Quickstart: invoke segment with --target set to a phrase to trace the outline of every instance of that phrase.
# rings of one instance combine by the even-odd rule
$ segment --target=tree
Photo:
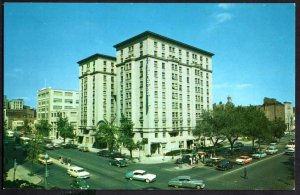
[[[116,136],[117,131],[118,133],[118,128],[115,126],[114,121],[116,119],[109,121],[105,119],[100,121],[97,124],[97,129],[96,133],[95,138],[101,141],[102,139],[105,143],[106,142],[108,148],[111,152],[113,150],[116,144],[117,139]]]
[[[269,135],[268,127],[269,123],[269,122],[264,113],[260,110],[253,106],[250,106],[245,108],[245,112],[243,117],[244,123],[247,123],[247,125],[245,125],[245,128],[244,135],[251,138],[252,140],[252,146],[254,149],[254,143],[255,139],[258,139],[259,147],[259,151],[260,149],[260,141],[267,138]]]
[[[27,151],[27,155],[26,159],[30,161],[31,163],[31,175],[33,175],[33,163],[38,161],[39,155],[40,154],[43,152],[41,142],[38,140],[40,140],[40,136],[37,136],[33,138],[29,141]]]
[[[38,134],[44,137],[48,137],[49,135],[49,133],[52,127],[52,125],[48,123],[48,121],[44,119],[40,120],[35,126],[36,130],[37,130],[37,134]]]
[[[57,131],[60,132],[60,135],[63,139],[65,144],[65,139],[68,138],[69,138],[73,139],[74,137],[74,131],[73,133],[74,127],[68,122],[68,118],[67,117],[63,118],[60,114],[59,117],[59,118],[57,122]]]
[[[285,131],[287,127],[283,119],[279,118],[277,118],[273,121],[270,121],[270,126],[269,126],[272,138],[272,139],[275,138],[279,139],[283,137],[284,135],[284,131]]]
[[[24,130],[25,135],[27,135],[31,133],[32,129],[30,125],[29,126],[29,121],[26,119],[25,118],[24,125],[20,128],[23,130]]]
[[[131,158],[132,158],[132,151],[137,148],[136,142],[135,144],[133,140],[134,135],[133,128],[134,125],[133,122],[122,115],[120,122],[119,135],[120,142],[124,145],[123,146],[129,150]]]
[[[220,125],[217,120],[218,120],[217,114],[218,108],[217,109],[210,111],[204,110],[202,114],[201,115],[201,120],[198,121],[194,130],[193,131],[193,135],[199,137],[200,140],[203,137],[208,137],[211,142],[213,145],[213,149],[214,155],[216,150],[216,145],[218,144],[222,137],[220,133]]]

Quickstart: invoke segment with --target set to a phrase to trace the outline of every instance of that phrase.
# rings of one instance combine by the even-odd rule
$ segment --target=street
[[[150,164],[130,163],[128,167],[120,168],[108,165],[108,159],[97,155],[96,153],[86,152],[82,152],[75,149],[63,149],[49,150],[48,153],[50,157],[57,159],[61,156],[66,157],[71,159],[71,164],[82,167],[90,173],[90,177],[86,180],[91,189],[143,189],[175,189],[167,185],[169,180],[177,176],[184,175],[188,175],[196,179],[202,179],[206,185],[205,189],[210,190],[238,189],[245,190],[265,189],[270,190],[288,190],[294,188],[294,159],[292,156],[283,154],[285,142],[280,142],[283,143],[278,146],[279,150],[278,154],[270,155],[260,160],[254,159],[249,165],[236,165],[232,170],[222,171],[217,170],[213,167],[199,166],[192,168],[186,165],[187,169],[180,169],[173,161],[157,164]],[[49,189],[53,188],[70,189],[70,184],[73,178],[68,175],[66,168],[56,164],[48,165],[49,175],[47,180]],[[142,169],[157,175],[157,180],[152,183],[126,180],[125,177],[126,172],[132,171],[138,169]],[[45,166],[40,164],[35,163],[33,167],[35,173],[44,178],[45,172]],[[248,174],[248,179],[242,178],[243,174],[244,166],[247,166]],[[32,163],[24,161],[23,165],[30,170]],[[40,182],[42,186],[44,181]]]

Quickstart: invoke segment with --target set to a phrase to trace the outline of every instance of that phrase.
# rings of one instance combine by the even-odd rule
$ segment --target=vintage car
[[[241,156],[240,157],[236,159],[236,163],[242,165],[250,163],[252,160],[252,158],[248,156],[243,155]]]
[[[268,155],[264,152],[262,151],[258,151],[260,152],[257,152],[253,154],[252,153],[252,158],[257,159],[263,158],[267,156]]]
[[[86,146],[78,146],[78,150],[81,151],[85,152],[89,152],[89,148]]]
[[[168,186],[172,186],[176,188],[180,187],[184,188],[188,188],[203,189],[205,187],[205,183],[204,185],[203,180],[191,179],[191,177],[189,176],[179,176],[172,179],[168,182]]]
[[[70,185],[72,189],[80,189],[85,190],[89,189],[89,185],[87,184],[86,180],[85,180],[81,178],[77,178],[73,180]]]
[[[39,154],[38,162],[40,162],[40,163],[45,165],[45,164],[49,165],[47,164],[52,164],[53,162],[52,158],[48,157],[48,158],[46,161],[45,156],[44,154]]]
[[[278,149],[274,146],[270,146],[266,149],[266,153],[269,154],[274,154],[278,152]]]
[[[90,173],[86,171],[82,168],[77,166],[71,166],[67,171],[67,173],[71,176],[78,178],[88,178],[90,177]]]
[[[234,163],[228,160],[228,159],[224,159],[220,161],[217,166],[216,169],[221,170],[225,171],[224,170],[232,169],[234,167]]]
[[[148,183],[152,182],[156,180],[156,175],[154,174],[148,173],[144,170],[137,170],[133,171],[126,173],[125,178],[131,180],[135,180],[144,181]]]
[[[218,164],[222,159],[217,157],[211,157],[213,158],[205,159],[204,159],[203,163],[204,165],[214,167],[212,166],[217,166]]]
[[[109,159],[109,164],[112,165],[119,167],[124,167],[128,166],[128,162],[122,158],[115,158],[110,160]]]
[[[292,155],[295,154],[295,148],[291,147],[289,148],[287,148],[284,153],[288,155]]]

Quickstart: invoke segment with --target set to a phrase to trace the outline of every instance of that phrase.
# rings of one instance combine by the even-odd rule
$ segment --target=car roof
[[[249,157],[245,155],[241,155],[240,158],[249,158]]]
[[[133,171],[133,173],[145,173],[147,171],[143,170],[137,170]]]
[[[76,166],[72,166],[68,169],[79,170],[83,169],[83,168]]]
[[[125,160],[122,158],[113,158],[116,160],[120,161],[121,160]]]
[[[179,179],[190,179],[192,177],[188,176],[179,176],[175,178]]]

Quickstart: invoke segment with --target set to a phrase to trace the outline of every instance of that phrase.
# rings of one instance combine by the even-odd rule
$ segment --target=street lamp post
[[[48,175],[47,164],[48,157],[49,157],[47,153],[46,153],[44,157],[45,157],[45,189],[47,189],[47,179]]]
[[[13,181],[15,181],[15,174],[17,166],[16,159],[14,159],[14,168]]]

